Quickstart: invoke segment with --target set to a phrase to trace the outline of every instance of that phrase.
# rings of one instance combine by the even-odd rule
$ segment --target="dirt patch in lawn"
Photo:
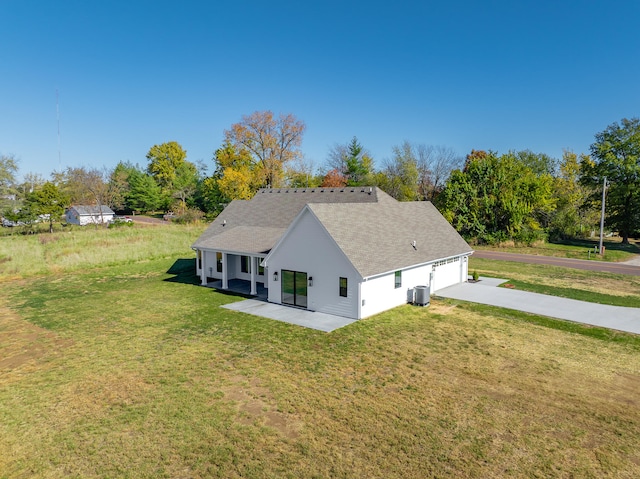
[[[277,410],[277,406],[273,397],[269,389],[261,385],[259,380],[254,378],[249,381],[243,377],[234,378],[234,384],[223,389],[225,398],[235,402],[238,410],[238,422],[246,425],[259,424],[272,428],[289,439],[295,439],[299,436],[300,423],[288,415]]]
[[[5,305],[0,304],[0,383],[9,381],[11,376],[24,371],[40,367],[47,361],[72,344],[72,341],[60,337],[54,333],[23,320],[15,313]]]

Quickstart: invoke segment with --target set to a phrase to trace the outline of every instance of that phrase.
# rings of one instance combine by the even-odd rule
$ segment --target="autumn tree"
[[[256,163],[249,150],[241,146],[239,147],[227,140],[214,154],[215,169],[213,177],[217,183],[217,187],[224,198],[230,201],[234,199],[250,199],[265,181],[265,171],[260,163]]]
[[[291,114],[282,114],[275,118],[271,111],[256,111],[250,115],[242,117],[241,121],[232,125],[230,129],[225,131],[225,142],[233,145],[238,153],[248,153],[254,170],[262,170],[255,172],[257,178],[261,177],[264,181],[260,186],[275,187],[281,186],[285,166],[290,162],[303,156],[300,148],[306,125]]]
[[[629,236],[640,230],[640,119],[632,118],[613,123],[603,131],[595,134],[595,141],[590,148],[593,162],[583,162],[581,180],[584,185],[600,189],[606,176],[608,185],[606,209],[607,214],[606,221],[609,227],[619,232],[623,239],[623,244],[629,244]]]
[[[333,168],[333,169],[329,171],[325,174],[323,178],[320,186],[325,187],[342,187],[346,186],[347,182],[346,177],[337,168]]]

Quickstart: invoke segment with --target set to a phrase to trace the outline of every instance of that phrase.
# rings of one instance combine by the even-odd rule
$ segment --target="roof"
[[[100,207],[95,206],[81,205],[70,206],[69,210],[74,209],[79,216],[83,216],[88,215],[90,216],[103,214],[104,215],[114,215],[115,213],[112,209],[105,205],[101,205]]]
[[[324,227],[363,278],[455,256],[472,253],[472,249],[429,201],[411,202],[383,201],[373,204],[340,205],[332,204],[310,204],[308,208]]]
[[[216,219],[196,241],[192,246],[196,248],[213,249],[235,252],[266,254],[277,242],[305,205],[322,203],[331,204],[375,203],[379,201],[395,201],[385,193],[375,187],[344,187],[340,188],[302,188],[260,189],[251,200],[234,200],[220,213]]]

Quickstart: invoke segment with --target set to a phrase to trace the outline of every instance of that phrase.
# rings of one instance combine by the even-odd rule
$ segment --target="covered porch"
[[[257,299],[266,301],[268,297],[268,288],[265,288],[262,283],[256,283],[256,292],[255,294],[251,292],[251,281],[239,279],[228,280],[228,288],[223,288],[222,280],[214,280],[207,282],[206,286],[208,287],[226,292],[236,293],[248,296],[253,296]]]
[[[260,264],[265,257],[265,253],[241,253],[225,251],[207,250],[197,250],[198,271],[201,281],[201,285],[213,287],[222,290],[228,290],[254,296],[266,295],[266,271]]]

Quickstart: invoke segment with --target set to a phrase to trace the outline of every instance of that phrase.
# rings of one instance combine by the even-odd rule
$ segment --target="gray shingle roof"
[[[87,215],[101,215],[99,214],[108,215],[115,215],[114,211],[106,205],[101,205],[99,209],[98,206],[80,205],[76,205],[69,208],[75,210],[78,214],[82,216]]]
[[[234,200],[227,206],[192,246],[197,248],[216,249],[228,251],[255,253],[267,253],[284,233],[287,228],[306,204],[323,203],[373,203],[384,197],[392,201],[396,201],[375,187],[345,187],[343,188],[304,188],[260,189],[251,200]]]
[[[308,207],[323,225],[362,276],[367,277],[462,254],[471,253],[472,249],[430,202],[401,202],[384,200],[375,204],[337,205],[325,204],[313,204]],[[416,240],[416,248],[412,247]]]
[[[193,245],[193,247],[242,253],[267,254],[282,236],[298,214],[306,206],[315,215],[362,276],[367,277],[437,260],[472,252],[471,248],[430,202],[398,202],[382,191],[374,187],[329,188],[261,190],[250,200],[236,200],[230,203]],[[416,248],[411,244],[416,240]]]

